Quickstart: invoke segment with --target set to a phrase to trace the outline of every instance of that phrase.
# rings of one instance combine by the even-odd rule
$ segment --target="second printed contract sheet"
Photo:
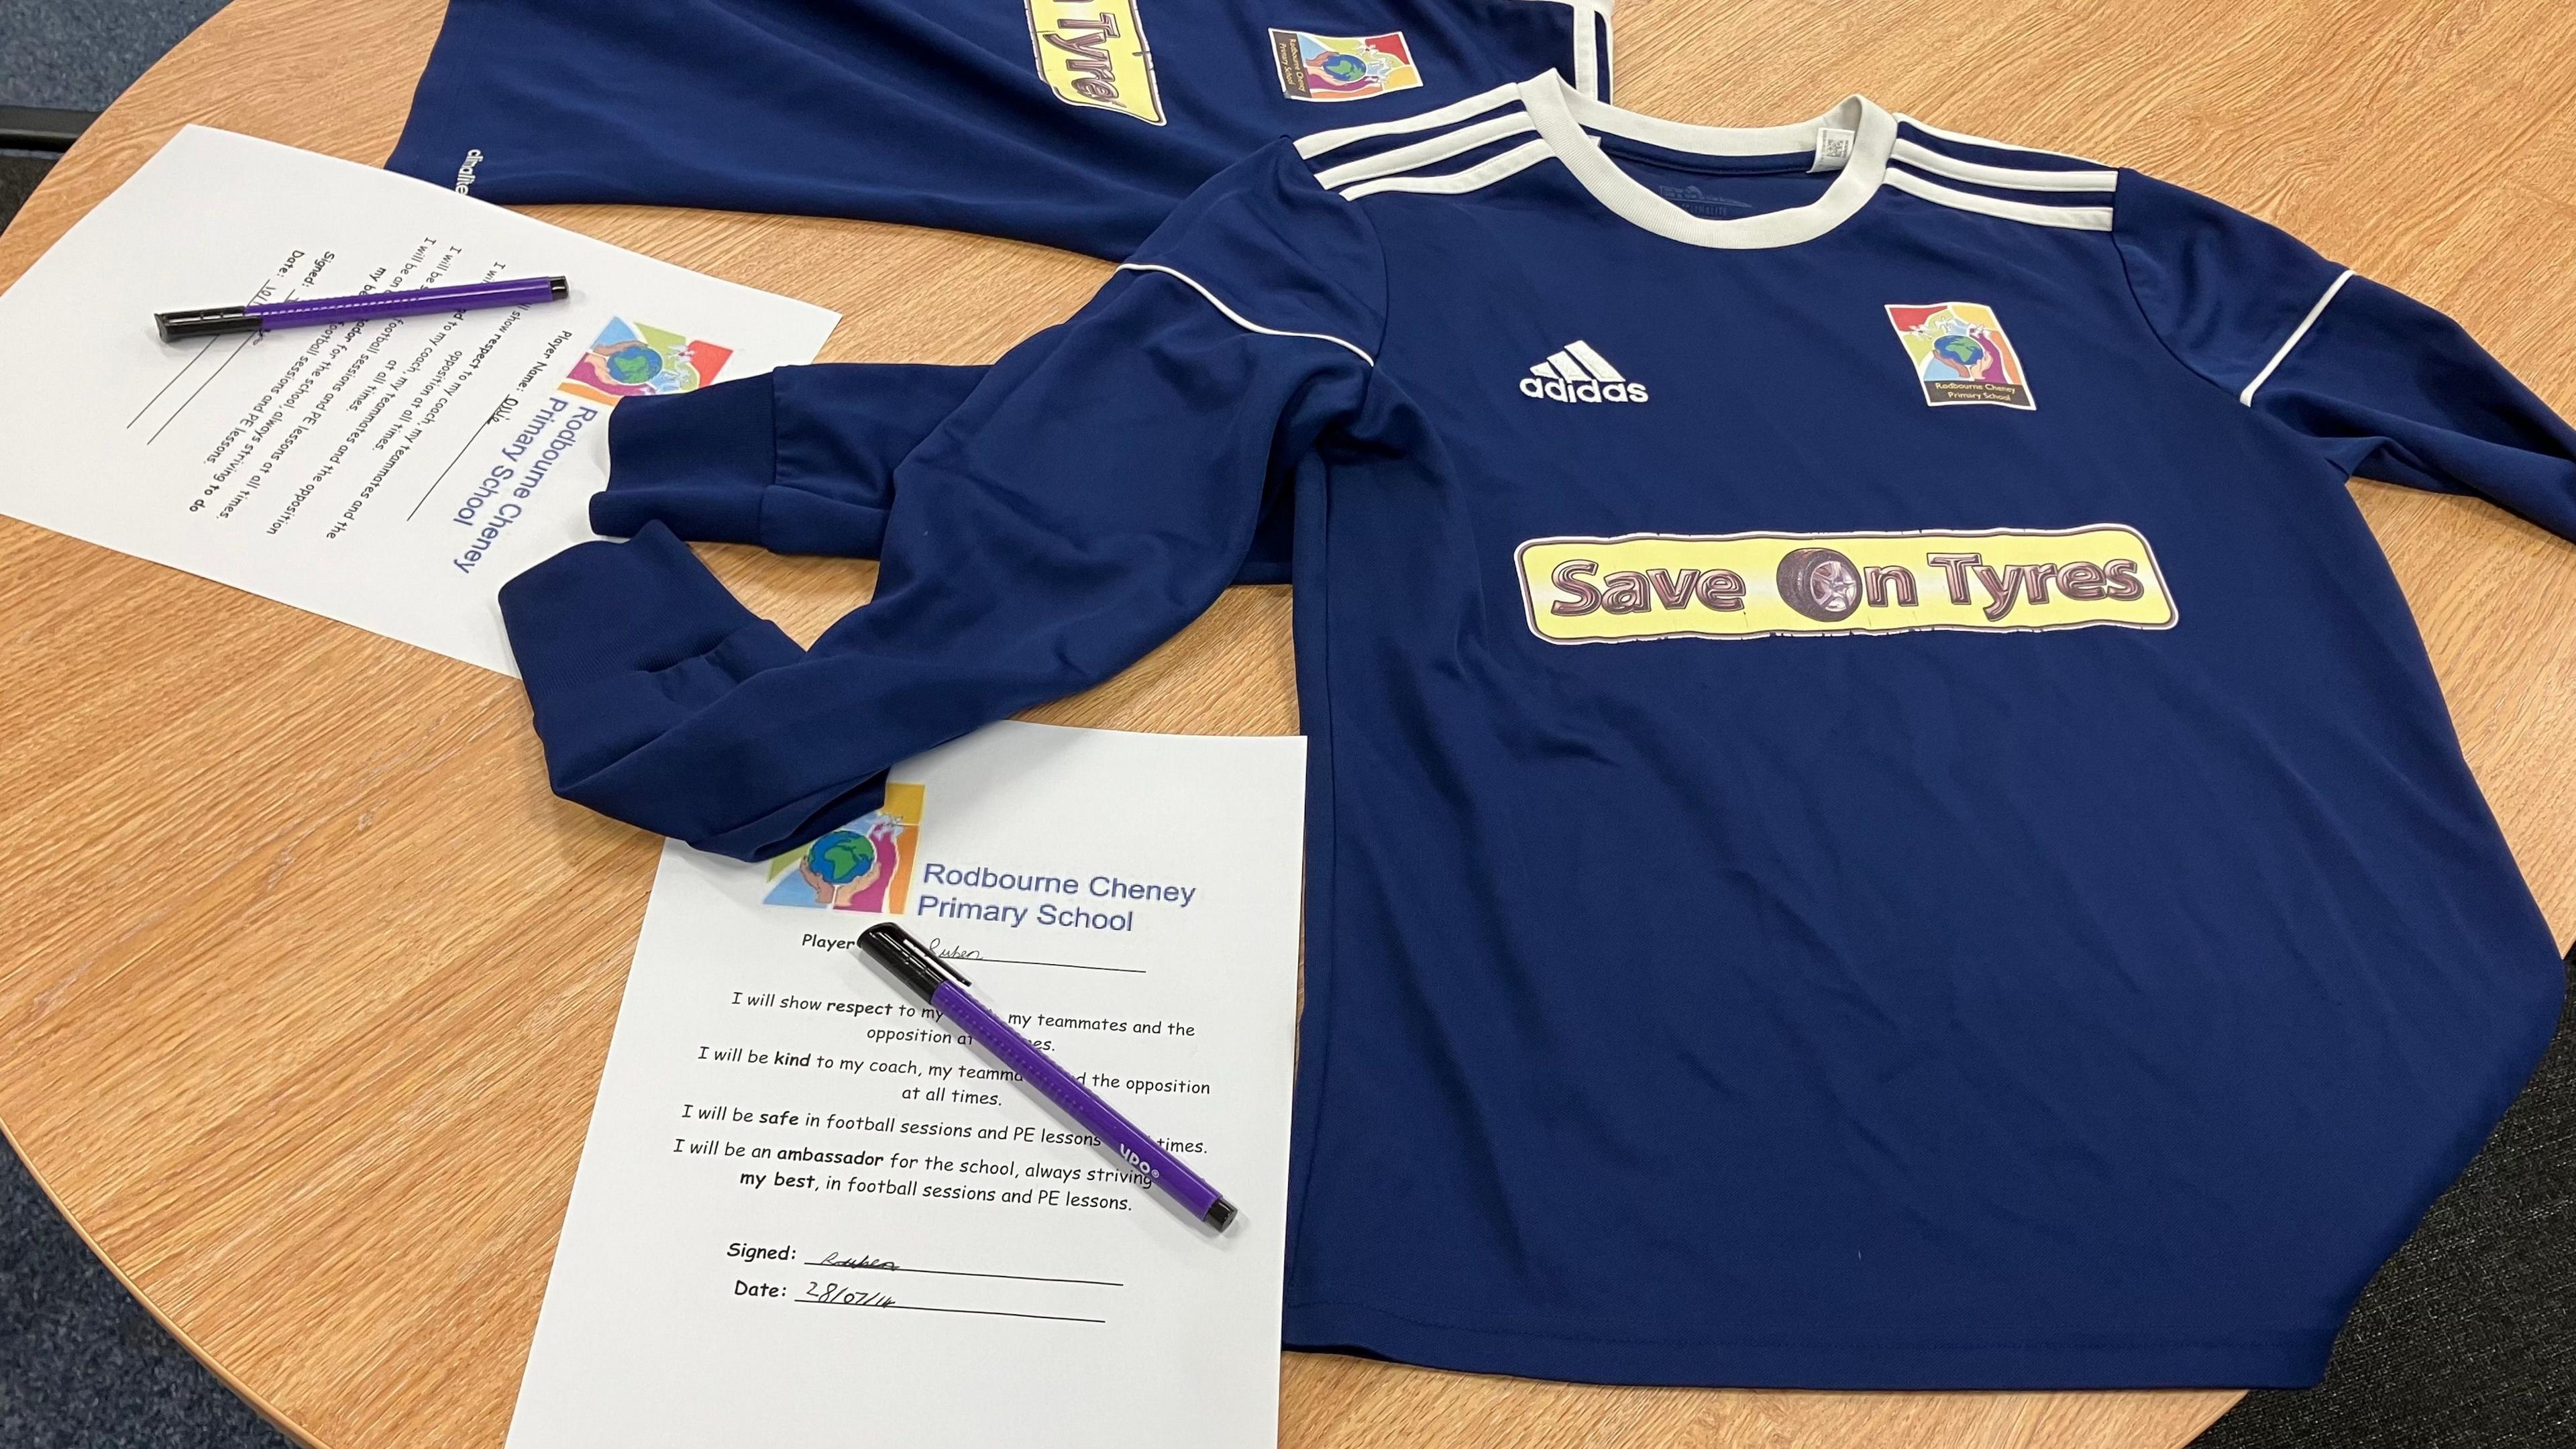
[[[1134,1449],[1275,1441],[1304,746],[1299,738],[1166,737],[1003,723],[896,769],[884,807],[779,860],[750,866],[666,845],[623,1003],[510,1438],[513,1449],[785,1442],[979,1446],[1016,1442]],[[981,999],[1225,1193],[1242,1215],[1222,1236],[1188,1216],[852,947],[864,927],[890,917],[949,957]]]
[[[688,271],[403,177],[226,131],[187,126],[0,297],[0,332],[44,341],[42,365],[17,368],[0,396],[0,427],[15,466],[0,472],[0,512],[505,673],[516,672],[494,596],[517,571],[591,534],[587,502],[605,483],[609,417],[624,398],[667,395],[813,358],[837,319],[829,310]],[[154,311],[314,299],[547,275],[568,276],[570,297],[552,304],[404,317],[165,344],[153,330]]]

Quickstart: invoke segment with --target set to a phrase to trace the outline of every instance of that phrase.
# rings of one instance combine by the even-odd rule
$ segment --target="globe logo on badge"
[[[687,392],[715,381],[733,354],[730,348],[652,326],[613,317],[571,368],[558,390],[580,398],[611,406],[626,397]]]
[[[814,873],[833,885],[843,885],[862,878],[874,869],[877,858],[875,847],[865,836],[844,830],[831,832],[817,840],[808,850],[806,865]]]
[[[808,846],[773,857],[765,864],[762,900],[768,905],[898,914],[906,912],[918,848],[916,832],[922,818],[924,790],[919,783],[892,782],[886,786],[882,805],[811,842]]]
[[[664,369],[664,360],[659,352],[642,342],[630,342],[609,352],[603,360],[603,369],[612,381],[629,386],[644,386],[660,375]]]
[[[1368,77],[1369,67],[1360,56],[1347,52],[1335,52],[1316,61],[1316,67],[1332,80],[1345,84],[1355,84]]]

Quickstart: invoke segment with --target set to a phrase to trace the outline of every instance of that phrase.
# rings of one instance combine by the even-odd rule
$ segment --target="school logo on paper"
[[[1071,105],[1115,110],[1157,126],[1166,124],[1151,55],[1135,0],[1025,0],[1039,74],[1059,99]]]
[[[1422,86],[1422,79],[1401,31],[1365,37],[1339,37],[1273,28],[1269,33],[1283,90],[1291,98],[1305,101],[1330,102],[1357,100]]]
[[[1540,639],[1559,644],[1613,643],[1675,638],[1746,639],[1788,634],[1853,635],[1932,629],[2006,632],[2098,627],[2170,629],[2177,609],[2146,539],[2126,525],[2102,524],[2071,530],[1992,530],[1952,533],[1741,534],[1717,536],[1631,535],[1613,538],[1558,537],[1529,540],[1515,552],[1529,627]]]
[[[688,392],[713,382],[733,353],[729,348],[621,318],[612,318],[594,343],[575,364],[558,390],[611,406],[624,397]]]
[[[1987,404],[2035,411],[2025,368],[1992,308],[1972,302],[1948,302],[1936,304],[1886,306],[1888,317],[1914,365],[1928,406]]]
[[[889,914],[905,914],[914,867],[915,843],[923,812],[924,788],[920,784],[889,783],[881,808],[825,835],[804,849],[767,861],[765,904]]]

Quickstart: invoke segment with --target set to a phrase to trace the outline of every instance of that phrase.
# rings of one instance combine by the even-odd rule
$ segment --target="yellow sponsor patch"
[[[1675,638],[1751,638],[1785,634],[1860,634],[1932,629],[2031,631],[2097,626],[2164,629],[2176,622],[2176,607],[2145,538],[2129,526],[2104,524],[2069,530],[1995,530],[1952,533],[1744,534],[1717,536],[1630,535],[1616,538],[1555,537],[1529,540],[1515,552],[1529,626],[1541,639],[1567,644]]]
[[[1135,0],[1025,0],[1039,73],[1059,99],[1073,105],[1115,110],[1159,126],[1165,124],[1153,63]]]

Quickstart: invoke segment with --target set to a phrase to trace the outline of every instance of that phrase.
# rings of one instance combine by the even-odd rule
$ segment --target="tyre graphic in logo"
[[[1847,556],[1830,548],[1799,548],[1782,557],[1777,573],[1778,592],[1783,602],[1803,616],[1823,622],[1838,622],[1851,616],[1860,605],[1862,586],[1858,569]]]

